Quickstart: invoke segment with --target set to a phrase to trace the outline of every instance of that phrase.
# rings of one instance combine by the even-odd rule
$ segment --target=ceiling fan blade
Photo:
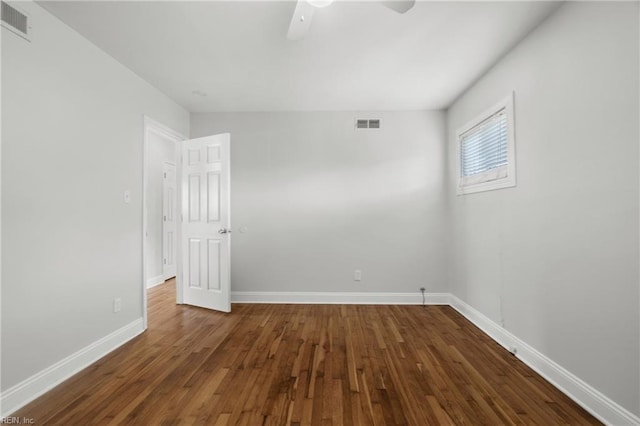
[[[292,18],[287,35],[288,40],[299,40],[304,37],[310,27],[312,17],[315,8],[305,0],[298,0]]]
[[[415,4],[415,0],[387,0],[380,2],[385,6],[397,12],[402,14],[406,12],[412,8]]]

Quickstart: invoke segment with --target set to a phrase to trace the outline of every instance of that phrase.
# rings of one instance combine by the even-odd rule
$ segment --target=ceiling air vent
[[[356,130],[367,129],[380,129],[381,127],[381,120],[379,119],[356,119],[356,127],[355,125]]]
[[[29,41],[29,20],[27,15],[8,3],[1,1],[1,22],[2,26]]]

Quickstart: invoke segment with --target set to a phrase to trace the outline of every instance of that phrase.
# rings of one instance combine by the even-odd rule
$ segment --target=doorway
[[[145,116],[144,121],[143,186],[143,233],[142,238],[143,268],[143,325],[147,329],[147,289],[175,278],[175,299],[177,304],[188,304],[230,313],[230,240],[232,231],[230,227],[230,137],[228,133],[187,140],[180,134]]]
[[[178,242],[177,227],[179,210],[178,205],[177,167],[180,150],[180,142],[187,138],[160,123],[145,116],[144,121],[143,188],[143,269],[143,318],[145,330],[147,326],[147,289],[159,285],[176,276],[177,270],[177,252]],[[180,302],[177,294],[175,299]]]

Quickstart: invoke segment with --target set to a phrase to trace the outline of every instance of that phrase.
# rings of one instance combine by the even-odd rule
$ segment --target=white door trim
[[[178,210],[177,187],[178,180],[177,173],[177,167],[175,162],[167,161],[163,161],[163,186],[162,190],[163,194],[162,199],[163,208],[162,237],[163,270],[162,279],[163,282],[171,278],[176,277],[178,261],[176,257],[177,241],[177,229],[179,221],[177,219]],[[168,188],[172,182],[173,196],[169,196]],[[167,238],[168,229],[172,231],[173,238]],[[171,183],[171,168],[173,172],[173,180]],[[171,229],[171,220],[173,223],[173,229]],[[169,262],[173,258],[173,263]]]
[[[149,133],[152,132],[175,141],[176,159],[179,154],[179,142],[186,139],[183,135],[143,114],[143,162],[142,185],[142,229],[141,236],[142,258],[142,274],[141,281],[142,301],[143,323],[143,329],[147,330],[147,281],[146,248],[147,218],[147,187],[149,144]],[[182,303],[182,295],[177,291],[177,303]],[[178,160],[176,173],[181,173],[181,166]],[[181,188],[177,186],[177,196],[179,200]],[[176,256],[180,256],[180,249],[178,244]],[[177,233],[177,238],[180,238],[180,230],[178,226]],[[178,262],[178,274],[180,271],[180,262]],[[179,273],[175,279],[179,280]]]

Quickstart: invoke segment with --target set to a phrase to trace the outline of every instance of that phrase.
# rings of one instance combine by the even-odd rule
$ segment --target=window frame
[[[512,187],[516,186],[515,140],[514,99],[514,92],[511,93],[457,130],[456,135],[456,170],[457,176],[456,191],[457,195],[461,195],[480,192]],[[486,176],[477,182],[471,182],[465,183],[465,179],[462,175],[462,151],[461,146],[462,140],[462,136],[474,128],[501,111],[504,110],[506,119],[507,131],[507,155],[506,176],[491,179]],[[482,175],[480,173],[471,176]],[[489,175],[491,173],[483,172]]]

